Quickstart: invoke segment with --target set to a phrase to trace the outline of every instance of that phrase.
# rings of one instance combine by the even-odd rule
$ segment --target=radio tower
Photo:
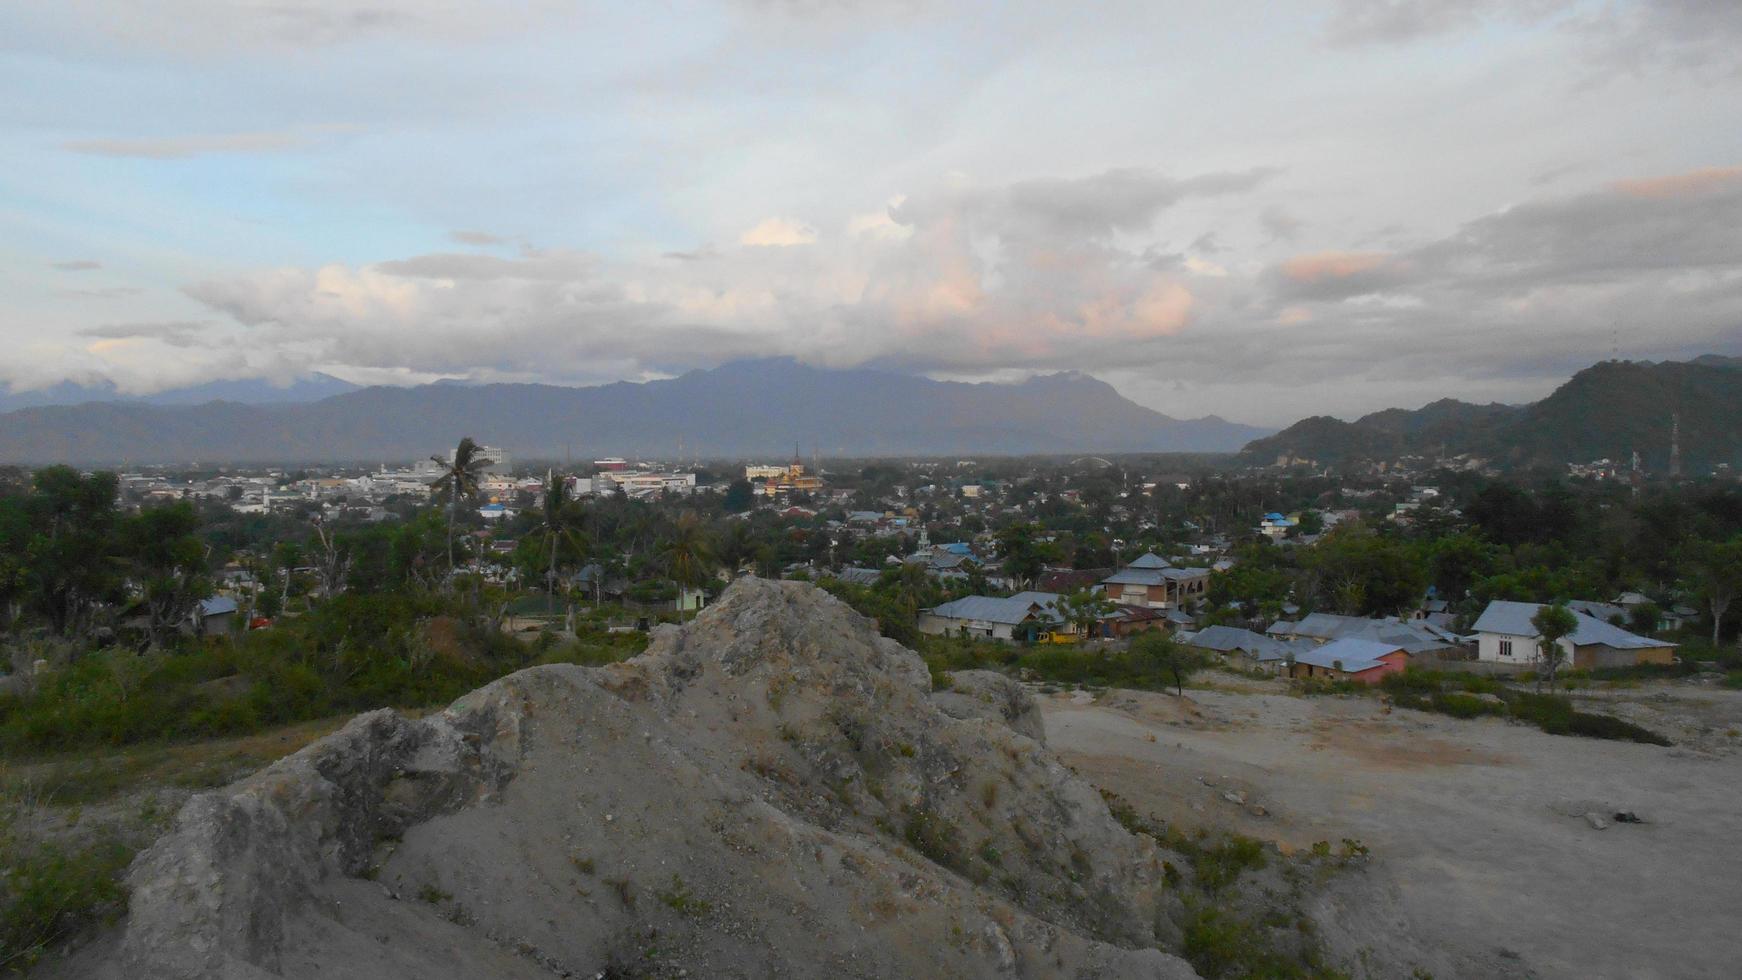
[[[1670,450],[1668,468],[1668,475],[1671,480],[1679,479],[1681,475],[1681,453],[1679,441],[1679,413],[1673,413],[1672,418],[1672,426]]]

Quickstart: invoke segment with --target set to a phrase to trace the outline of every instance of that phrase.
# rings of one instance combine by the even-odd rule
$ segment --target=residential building
[[[1286,537],[1289,531],[1297,527],[1297,522],[1280,513],[1273,512],[1264,515],[1257,530],[1261,534],[1273,541],[1279,541]]]
[[[1175,568],[1166,560],[1152,553],[1147,553],[1101,581],[1101,588],[1108,598],[1121,605],[1147,606],[1162,609],[1172,609],[1200,599],[1206,591],[1210,572],[1207,568]]]
[[[1315,648],[1294,650],[1288,668],[1289,677],[1298,678],[1321,678],[1335,681],[1348,680],[1364,684],[1375,684],[1387,675],[1402,672],[1408,665],[1408,654],[1401,646],[1379,641],[1345,636]]]
[[[1065,620],[1059,605],[1062,597],[1054,593],[1024,592],[1009,597],[971,596],[922,611],[918,626],[920,632],[935,635],[963,635],[1000,640],[1035,640],[1062,628]]]
[[[1627,666],[1650,663],[1665,664],[1673,662],[1677,644],[1648,637],[1643,637],[1579,611],[1570,610],[1577,624],[1575,632],[1559,641],[1567,664],[1580,669]],[[1541,636],[1532,622],[1542,604],[1496,600],[1491,602],[1474,624],[1478,660],[1489,662],[1528,665],[1539,661]]]

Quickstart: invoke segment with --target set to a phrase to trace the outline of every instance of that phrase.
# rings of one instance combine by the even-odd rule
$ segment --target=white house
[[[1566,664],[1576,668],[1596,668],[1673,662],[1676,644],[1637,635],[1578,611],[1571,610],[1577,625],[1575,632],[1559,641]],[[1541,608],[1541,604],[1495,600],[1491,602],[1474,624],[1479,660],[1506,664],[1529,665],[1539,660],[1540,635],[1531,622]]]

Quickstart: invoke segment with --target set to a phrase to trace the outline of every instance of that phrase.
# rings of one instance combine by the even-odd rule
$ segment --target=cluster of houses
[[[1152,553],[1145,554],[1120,569],[1097,572],[1052,571],[1041,582],[1074,592],[1084,588],[1102,595],[1104,602],[1092,627],[1085,627],[1093,638],[1112,639],[1151,629],[1187,629],[1196,622],[1184,607],[1203,598],[1211,572],[1209,568],[1181,568]],[[1024,591],[1010,597],[970,596],[923,611],[917,626],[922,633],[1024,641],[1079,638],[1078,629],[1065,605],[1066,591]],[[962,545],[926,560],[946,566],[927,569],[943,577],[964,573],[951,562],[970,563],[977,560]]]
[[[1450,665],[1476,664],[1474,669],[1501,674],[1540,666],[1542,637],[1532,623],[1542,604],[1495,600],[1475,620],[1468,635],[1459,635],[1425,617],[1417,619],[1372,618],[1313,613],[1297,621],[1278,621],[1263,633],[1219,624],[1182,636],[1186,643],[1216,653],[1239,665],[1297,678],[1325,678],[1371,684],[1411,664]],[[1558,641],[1561,662],[1574,668],[1585,669],[1671,663],[1677,644],[1628,631],[1611,620],[1621,617],[1600,618],[1587,610],[1609,604],[1584,602],[1567,604],[1576,621],[1575,631]]]
[[[1018,642],[1121,638],[1146,629],[1167,629],[1192,646],[1216,653],[1230,663],[1284,676],[1374,683],[1413,664],[1476,664],[1468,669],[1502,673],[1539,666],[1541,638],[1531,623],[1541,604],[1492,601],[1466,634],[1455,633],[1445,602],[1428,595],[1415,616],[1375,618],[1318,613],[1277,621],[1263,631],[1217,624],[1198,629],[1189,610],[1203,599],[1212,569],[1177,567],[1158,555],[1148,553],[1112,572],[1055,571],[1042,578],[1043,589],[1021,591],[1009,596],[973,595],[921,611],[918,627],[922,633]],[[1563,663],[1577,669],[1670,663],[1675,657],[1675,643],[1631,632],[1619,625],[1645,598],[1629,593],[1613,603],[1569,602],[1577,628],[1560,642]],[[943,579],[959,577],[980,561],[966,545],[929,549],[908,559],[925,564],[927,573]],[[1087,587],[1105,600],[1092,627],[1080,623],[1066,596]],[[871,585],[881,572],[875,569],[848,569],[840,573],[841,579]],[[986,577],[990,585],[1007,584],[994,571]]]

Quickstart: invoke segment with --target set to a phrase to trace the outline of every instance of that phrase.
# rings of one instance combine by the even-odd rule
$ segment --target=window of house
[[[1513,644],[1511,640],[1507,639],[1499,640],[1499,656],[1509,658],[1513,656]]]

